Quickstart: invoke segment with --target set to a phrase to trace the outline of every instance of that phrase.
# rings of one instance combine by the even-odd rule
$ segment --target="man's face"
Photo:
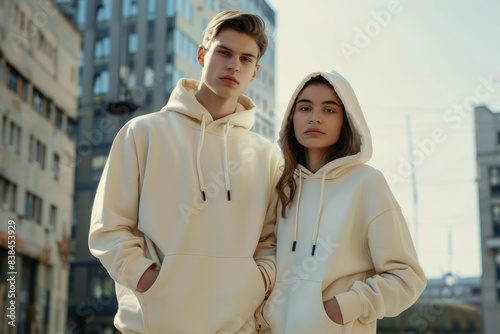
[[[253,38],[246,34],[230,29],[223,29],[218,34],[206,49],[202,45],[198,49],[198,60],[203,68],[201,77],[200,90],[208,88],[212,93],[221,97],[230,98],[236,98],[242,95],[247,88],[248,84],[255,79],[258,68],[257,64],[259,51],[258,45]]]

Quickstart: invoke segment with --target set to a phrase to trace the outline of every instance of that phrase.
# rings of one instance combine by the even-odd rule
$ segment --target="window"
[[[76,121],[69,118],[67,118],[67,123],[66,132],[69,138],[74,139],[76,139],[77,123]]]
[[[124,18],[137,16],[138,11],[137,0],[123,0],[122,9],[122,15]]]
[[[30,136],[29,151],[29,161],[37,163],[44,170],[45,166],[46,146],[40,141],[36,139],[32,136]]]
[[[25,213],[25,218],[36,222],[41,225],[42,219],[42,199],[38,196],[28,191],[26,192]]]
[[[46,110],[48,103],[47,99],[45,97],[38,89],[34,88],[33,91],[33,107],[36,112],[40,114],[45,116],[46,114]]]
[[[110,20],[111,16],[112,9],[111,6],[111,0],[101,0],[100,5],[98,8],[97,15],[97,21],[101,22]]]
[[[62,129],[63,127],[64,115],[61,109],[57,108],[56,107],[55,118],[55,125],[58,129]]]
[[[500,167],[490,167],[489,172],[489,178],[491,195],[494,196],[499,196],[500,194]]]
[[[496,277],[497,283],[496,281],[497,295],[497,300],[500,301],[500,249],[497,249],[496,252],[495,257],[496,273]]]
[[[53,154],[52,165],[52,176],[57,180],[59,179],[60,169],[60,156],[56,153]]]
[[[55,229],[57,221],[57,208],[55,205],[51,204],[50,207],[49,224],[49,226],[53,229]]]
[[[14,147],[15,151],[19,153],[20,149],[20,142],[19,144],[20,138],[20,134],[21,130],[19,126],[18,127],[15,123],[11,122],[10,125],[10,129],[9,144],[13,149]]]
[[[493,229],[493,235],[496,236],[500,236],[500,204],[496,204],[491,206],[491,213]]]
[[[156,11],[156,0],[148,0],[148,20],[153,20],[155,19]]]
[[[78,1],[77,16],[77,23],[79,26],[83,26],[85,22],[86,17],[86,12],[87,0],[80,0]]]
[[[96,95],[107,94],[109,90],[109,72],[107,71],[103,71],[95,76],[93,94]]]
[[[7,210],[14,211],[16,210],[17,189],[17,185],[5,178],[0,176],[0,184],[2,200],[2,207]]]
[[[138,48],[138,43],[137,34],[135,33],[133,33],[129,35],[128,48],[128,52],[131,53],[136,53]]]
[[[109,57],[110,51],[110,40],[109,36],[106,36],[102,38],[97,40],[96,39],[94,53],[96,58],[107,57]]]
[[[21,145],[20,143],[21,139],[21,127],[13,122],[8,120],[7,116],[4,115],[2,118],[2,144],[9,147],[19,154]]]

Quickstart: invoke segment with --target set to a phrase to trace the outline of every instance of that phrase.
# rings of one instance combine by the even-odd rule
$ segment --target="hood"
[[[208,110],[197,100],[195,95],[198,91],[199,81],[196,80],[184,78],[178,81],[177,85],[172,92],[168,102],[162,110],[166,110],[176,112],[184,115],[192,119],[201,121],[204,115],[206,127],[207,126],[214,122],[225,124],[229,118],[233,127],[241,127],[249,130],[254,125],[255,114],[256,108],[251,99],[243,95],[238,98],[238,103],[235,112],[229,115],[215,121]]]
[[[314,173],[308,170],[305,166],[299,165],[298,168],[301,169],[303,178],[322,178],[324,174],[326,179],[332,179],[343,174],[352,167],[366,162],[371,158],[372,152],[372,145],[370,132],[359,103],[353,89],[348,81],[341,75],[338,72],[333,71],[329,72],[314,72],[305,77],[298,86],[291,97],[284,116],[279,138],[279,142],[280,146],[285,137],[285,127],[295,101],[299,93],[302,89],[307,81],[314,77],[321,76],[328,80],[336,92],[343,103],[352,131],[355,137],[354,139],[355,145],[359,147],[358,153],[334,160],[324,165],[321,169]]]

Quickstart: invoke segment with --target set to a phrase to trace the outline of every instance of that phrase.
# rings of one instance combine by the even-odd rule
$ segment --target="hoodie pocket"
[[[298,281],[281,282],[277,282],[271,296],[266,304],[265,314],[271,326],[272,333],[283,334],[301,334],[305,333],[324,334],[344,334],[344,326],[336,323],[331,320],[324,309],[321,288],[321,282],[297,280]]]
[[[164,258],[158,277],[154,284],[145,293],[136,293],[142,310],[146,333],[213,333],[220,332],[224,333],[253,332],[253,314],[264,298],[264,284],[260,271],[252,258],[217,258],[194,255],[171,255]]]

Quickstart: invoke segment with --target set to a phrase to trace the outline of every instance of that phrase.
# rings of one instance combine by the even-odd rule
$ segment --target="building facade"
[[[0,333],[64,333],[66,325],[66,312],[68,301],[69,252],[73,201],[74,167],[76,148],[74,137],[77,115],[78,56],[81,34],[51,0],[26,0],[12,1],[0,0],[0,218],[0,308],[2,312],[0,319]]]
[[[265,21],[268,28],[269,48],[260,61],[261,69],[245,94],[252,98],[258,108],[255,125],[252,130],[273,141],[277,139],[275,105],[275,11],[263,0],[227,0],[223,1],[209,0],[67,0],[57,2],[73,21],[83,35],[80,56],[80,69],[77,154],[75,185],[75,203],[71,263],[70,296],[68,332],[89,333],[114,332],[112,320],[117,308],[113,282],[102,266],[89,252],[87,244],[91,209],[95,192],[113,140],[119,129],[131,118],[147,113],[158,111],[165,105],[178,80],[183,77],[200,78],[201,68],[196,59],[197,47],[201,43],[203,30],[217,12],[226,9],[238,9],[259,14]]]
[[[500,113],[495,113],[484,106],[477,106],[475,110],[476,155],[478,172],[478,186],[482,261],[482,311],[484,322],[484,333],[489,334],[497,333],[500,326],[500,204]]]

